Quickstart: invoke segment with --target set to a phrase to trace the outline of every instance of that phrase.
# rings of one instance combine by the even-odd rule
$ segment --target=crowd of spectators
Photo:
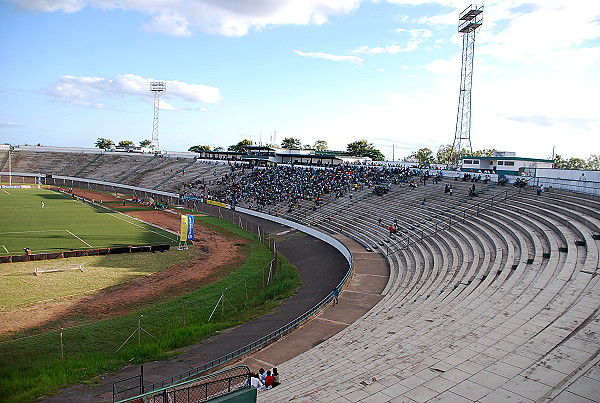
[[[409,178],[417,173],[408,168],[396,167],[342,165],[326,169],[322,168],[285,166],[266,167],[253,167],[248,173],[246,169],[233,170],[228,174],[214,181],[212,187],[204,187],[204,196],[210,199],[233,205],[243,204],[260,210],[281,203],[286,203],[290,209],[302,200],[308,200],[314,203],[315,207],[319,206],[324,197],[342,197],[355,191],[367,189],[384,184],[408,182]]]

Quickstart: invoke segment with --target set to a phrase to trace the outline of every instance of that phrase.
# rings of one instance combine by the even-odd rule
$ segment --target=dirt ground
[[[243,261],[243,256],[236,245],[241,240],[229,239],[196,223],[195,250],[191,259],[177,264],[163,271],[139,278],[96,292],[65,300],[40,302],[34,306],[9,312],[0,312],[0,334],[36,327],[59,321],[63,327],[68,327],[71,318],[84,316],[89,318],[102,319],[125,314],[143,306],[159,301],[164,301],[190,291],[199,286],[223,277],[228,273],[227,268],[236,267]],[[127,214],[169,230],[179,231],[180,223],[180,214],[168,211],[134,211]],[[121,199],[87,190],[74,189],[75,194],[85,198],[107,201]]]

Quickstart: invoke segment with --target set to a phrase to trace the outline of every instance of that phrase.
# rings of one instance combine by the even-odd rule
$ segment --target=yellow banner
[[[183,242],[187,241],[188,229],[188,220],[186,215],[181,215],[181,222],[180,237],[180,241]]]
[[[216,201],[210,200],[207,199],[207,204],[209,204],[221,207],[228,208],[228,205],[224,203]]]

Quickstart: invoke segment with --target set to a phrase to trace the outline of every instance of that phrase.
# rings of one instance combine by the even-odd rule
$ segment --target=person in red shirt
[[[272,388],[274,380],[274,378],[272,375],[270,370],[268,370],[265,379],[265,387],[268,389]]]

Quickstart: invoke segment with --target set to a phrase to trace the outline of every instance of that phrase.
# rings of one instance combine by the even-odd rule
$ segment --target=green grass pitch
[[[111,247],[130,245],[177,244],[178,240],[176,235],[139,221],[123,214],[110,211],[109,209],[73,199],[68,196],[51,190],[31,188],[21,189],[0,189],[0,255],[22,254],[24,248],[29,248],[32,253],[39,253],[70,250]]]

